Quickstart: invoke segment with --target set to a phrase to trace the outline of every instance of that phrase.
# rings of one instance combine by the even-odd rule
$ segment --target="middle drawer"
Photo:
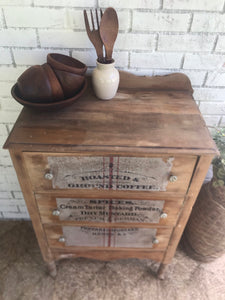
[[[143,200],[135,199],[122,199],[82,198],[68,197],[60,195],[44,194],[36,194],[36,198],[41,218],[43,224],[54,223],[74,223],[81,224],[90,222],[91,223],[134,223],[138,225],[141,224],[154,224],[166,226],[173,226],[176,222],[179,212],[183,202],[183,198],[170,199],[172,200],[154,199]]]

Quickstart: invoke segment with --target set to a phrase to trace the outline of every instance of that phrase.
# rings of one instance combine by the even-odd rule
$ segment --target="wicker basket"
[[[225,253],[225,187],[220,187],[214,188],[212,185],[212,181],[208,183],[203,185],[199,194],[184,232],[182,240],[182,243],[186,251],[191,257],[195,259],[203,262],[207,262],[212,261]]]

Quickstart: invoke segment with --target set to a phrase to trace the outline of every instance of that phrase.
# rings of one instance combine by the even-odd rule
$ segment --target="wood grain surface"
[[[110,101],[103,101],[96,98],[92,90],[91,83],[89,83],[89,87],[86,92],[78,101],[68,108],[59,111],[45,112],[36,112],[35,110],[24,108],[18,120],[5,145],[5,149],[19,144],[36,146],[45,145],[44,147],[50,149],[55,145],[68,147],[73,146],[94,147],[107,147],[112,149],[134,147],[138,152],[143,148],[163,149],[168,152],[182,150],[187,153],[192,149],[196,149],[200,154],[203,149],[206,153],[214,153],[217,151],[214,143],[210,137],[208,130],[196,104],[192,97],[192,90],[189,80],[185,75],[179,74],[174,74],[166,76],[146,77],[140,77],[129,74],[120,73],[121,77],[120,88],[115,98]]]
[[[62,249],[51,248],[51,250],[54,256],[54,259],[57,260],[68,258],[73,258],[82,257],[100,260],[105,261],[120,259],[138,258],[143,259],[150,259],[159,262],[163,261],[162,260],[164,255],[164,251],[153,251],[145,250],[141,249],[141,250],[130,249],[120,250],[116,249],[110,250],[112,249],[106,249],[108,250],[98,248],[97,250],[91,249],[86,248],[88,247],[76,247],[76,249],[74,250]]]

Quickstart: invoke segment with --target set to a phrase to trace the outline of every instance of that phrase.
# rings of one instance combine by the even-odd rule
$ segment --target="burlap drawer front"
[[[176,157],[165,155],[160,156],[142,157],[106,156],[81,156],[53,154],[40,154],[26,153],[26,160],[33,185],[35,190],[47,190],[51,189],[55,190],[62,189],[78,190],[121,191],[161,191],[163,192],[168,191],[185,193],[187,189],[196,161],[196,156],[182,157]],[[171,175],[175,175],[176,181],[170,181]],[[46,179],[46,175],[50,174],[50,180]]]
[[[124,199],[119,198],[115,199],[97,198],[78,198],[60,195],[59,194],[53,195],[49,193],[47,194],[35,194],[41,218],[44,224],[57,223],[68,223],[75,222],[81,224],[86,222],[95,223],[128,223],[149,224],[151,223],[159,225],[174,226],[176,222],[179,212],[183,203],[183,198],[173,198],[169,200],[164,198],[151,198],[143,200],[141,199],[134,199],[130,198]]]
[[[160,250],[165,249],[168,244],[172,228],[150,228],[122,227],[124,228],[116,227],[108,227],[86,226],[57,226],[54,225],[50,226],[45,226],[45,229],[50,247],[55,248],[83,247],[91,247],[96,248],[101,247],[105,248],[109,247],[116,248],[140,248]]]

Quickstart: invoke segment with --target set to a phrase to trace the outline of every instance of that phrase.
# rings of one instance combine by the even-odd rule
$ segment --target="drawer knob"
[[[176,182],[178,178],[176,177],[178,176],[172,175],[171,175],[169,179],[170,182]]]
[[[168,215],[166,214],[168,213],[162,212],[160,216],[160,218],[164,219],[167,218]]]
[[[60,236],[58,240],[60,243],[65,243],[65,237],[64,236]]]
[[[156,238],[154,238],[152,242],[154,244],[158,244],[159,242],[160,241]]]
[[[53,178],[53,174],[51,173],[46,173],[44,176],[44,178],[48,180],[52,180]]]
[[[58,209],[54,209],[52,212],[52,215],[55,216],[59,216],[60,215],[60,211]]]

